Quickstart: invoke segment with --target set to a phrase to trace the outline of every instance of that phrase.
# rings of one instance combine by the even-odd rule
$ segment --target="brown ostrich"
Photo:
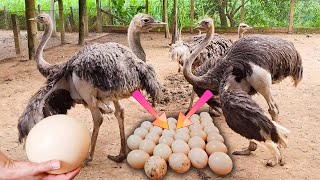
[[[183,69],[184,75],[187,81],[195,87],[195,92],[200,96],[207,89],[211,90],[213,94],[218,95],[219,93],[219,87],[227,69],[231,67],[235,62],[246,62],[241,82],[237,77],[242,77],[238,75],[235,80],[239,83],[245,93],[252,95],[258,92],[265,98],[269,106],[269,112],[273,120],[277,120],[279,112],[278,107],[272,96],[271,89],[271,84],[279,82],[287,77],[292,77],[295,87],[301,81],[303,73],[302,61],[300,55],[294,47],[292,43],[282,39],[270,36],[262,35],[247,36],[240,39],[231,46],[226,54],[217,60],[214,59],[207,61],[198,68],[194,75],[192,71],[192,64],[194,60],[201,51],[208,44],[212,38],[214,29],[212,19],[205,19],[200,24],[200,28],[207,33],[206,37],[190,55],[186,60]],[[244,155],[250,154],[250,152],[256,149],[256,144],[251,140],[249,148],[243,151],[236,151],[235,154]],[[207,103],[214,108],[221,105],[212,99],[211,98]],[[240,117],[233,117],[236,119],[241,118]],[[241,132],[235,131],[242,135]]]
[[[140,34],[162,24],[149,15],[145,14],[139,14],[135,15],[130,24],[128,32],[129,43],[132,50],[120,44],[116,43],[95,44],[85,47],[71,58],[69,61],[60,65],[51,65],[42,58],[42,51],[52,32],[52,22],[48,14],[41,13],[37,16],[35,20],[45,25],[46,29],[43,37],[37,51],[37,63],[39,70],[48,79],[46,85],[39,90],[29,101],[25,110],[19,120],[18,126],[20,143],[26,137],[33,126],[44,118],[51,115],[58,114],[66,114],[68,110],[76,103],[84,104],[91,112],[93,120],[93,131],[91,139],[91,147],[90,154],[85,163],[92,161],[100,126],[103,120],[102,114],[113,112],[108,106],[109,102],[113,102],[115,109],[114,115],[117,119],[119,124],[121,143],[121,149],[119,155],[114,156],[108,155],[111,160],[119,162],[126,158],[126,145],[124,127],[124,109],[118,100],[129,98],[134,91],[138,89],[145,90],[155,100],[159,98],[161,93],[161,87],[160,83],[157,79],[156,74],[153,68],[145,62],[145,55],[140,43]]]

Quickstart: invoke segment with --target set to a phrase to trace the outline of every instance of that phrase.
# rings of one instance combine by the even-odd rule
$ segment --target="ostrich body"
[[[46,66],[40,65],[40,72],[51,72],[48,76],[47,84],[38,91],[30,100],[18,123],[19,137],[20,142],[27,136],[31,128],[38,122],[49,115],[65,113],[76,103],[84,104],[91,112],[93,120],[93,131],[91,139],[91,151],[86,163],[93,159],[96,142],[100,126],[103,120],[102,113],[111,113],[112,111],[108,106],[109,102],[113,102],[115,109],[114,113],[117,119],[119,124],[121,143],[121,149],[119,155],[115,156],[107,155],[111,160],[119,162],[126,158],[126,145],[124,129],[124,110],[120,104],[119,100],[130,97],[135,90],[139,89],[146,90],[155,101],[161,95],[161,87],[153,68],[142,60],[138,58],[142,53],[138,53],[138,48],[132,52],[129,48],[117,43],[106,43],[104,44],[95,44],[85,47],[64,64],[55,66],[60,66],[59,69],[52,71],[53,68],[47,62]],[[133,38],[134,35],[140,35],[137,31],[141,32],[146,31],[163,23],[154,20],[151,16],[144,14],[137,14],[132,20],[128,33],[129,42],[130,46],[141,46],[140,41],[137,43],[137,37]],[[51,23],[50,17],[46,14],[40,14],[37,18],[38,22],[43,23],[48,27]],[[42,40],[46,42],[52,32],[49,32],[48,37],[44,36]],[[50,27],[45,30],[50,31]]]
[[[214,29],[213,26],[213,21],[210,19],[206,19],[201,22],[201,28],[207,32],[206,38],[202,42],[188,58],[183,68],[184,75],[187,81],[193,85],[198,96],[199,96],[207,89],[211,90],[213,94],[218,95],[219,93],[219,88],[224,77],[226,70],[238,62],[246,65],[242,72],[235,78],[244,93],[252,95],[258,92],[265,98],[269,106],[269,112],[273,120],[277,120],[279,111],[275,101],[273,99],[271,92],[271,84],[278,82],[289,76],[292,77],[295,86],[302,80],[303,70],[301,58],[291,42],[286,41],[279,38],[263,35],[257,35],[244,37],[240,39],[232,45],[226,54],[217,60],[213,59],[207,61],[197,69],[195,75],[192,72],[192,64],[195,58],[212,38]],[[252,140],[247,150],[234,152],[234,154],[245,155],[249,154],[256,149],[256,145]],[[214,99],[210,99],[207,103],[213,108],[219,107],[219,104]],[[220,96],[220,99],[224,97],[231,97],[235,95],[231,93],[224,96]],[[248,100],[248,96],[243,96],[243,99]],[[240,118],[240,116],[236,116],[233,120]],[[226,105],[227,100],[223,100]],[[238,110],[242,111],[240,107]]]
[[[231,72],[226,72],[221,83],[220,90],[220,96],[222,108],[228,126],[233,130],[242,136],[250,140],[250,150],[254,150],[258,147],[256,143],[266,146],[273,155],[274,157],[266,162],[268,166],[274,166],[280,163],[280,165],[284,165],[284,159],[281,150],[281,148],[287,147],[287,135],[289,131],[275,122],[270,120],[264,113],[263,111],[247,92],[250,87],[249,83],[244,79],[248,69],[250,69],[250,64],[244,61],[238,61],[231,65]]]

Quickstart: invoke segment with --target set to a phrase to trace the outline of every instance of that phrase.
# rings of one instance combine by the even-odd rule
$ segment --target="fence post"
[[[79,39],[78,44],[80,45],[84,45],[84,40],[85,32],[84,33],[85,26],[84,28],[85,24],[85,20],[84,16],[86,3],[86,0],[79,0]]]
[[[194,18],[194,0],[191,0],[190,3],[191,3],[191,7],[190,12],[191,10],[190,15],[190,32],[193,33],[194,28],[193,30]]]
[[[164,22],[166,23],[165,28],[165,38],[170,38],[169,26],[168,22],[167,7],[167,0],[163,0],[163,22]]]
[[[9,28],[8,22],[7,11],[6,6],[4,6],[4,26],[7,31]]]
[[[76,31],[75,23],[74,18],[73,8],[71,6],[70,8],[70,13],[69,18],[72,30],[72,31]]]
[[[35,4],[34,0],[25,0],[25,10],[27,27],[28,39],[28,48],[29,60],[34,60],[35,56],[35,49],[37,42],[37,31],[36,22],[28,20],[31,18],[34,18],[35,16]]]
[[[84,29],[85,37],[88,37],[89,35],[89,28],[88,15],[88,11],[87,4],[85,4],[84,11]]]
[[[177,22],[178,20],[178,0],[174,0],[174,8],[173,13],[174,11],[173,20],[173,24],[172,39],[171,44],[175,44],[177,40],[178,32]]]
[[[58,1],[59,13],[60,29],[61,44],[65,44],[65,34],[64,19],[63,4],[63,0],[60,0]]]
[[[97,33],[101,33],[102,31],[102,21],[101,6],[101,0],[96,0],[96,8],[97,18],[96,22],[97,28]]]
[[[17,18],[17,15],[15,14],[11,14],[12,25],[14,37],[15,46],[16,54],[18,56],[22,55],[21,54],[21,47],[20,30]]]
[[[288,33],[292,33],[293,27],[293,22],[294,10],[295,0],[290,0],[290,13],[289,22]]]
[[[145,13],[148,14],[149,12],[149,5],[148,0],[145,0]]]
[[[43,29],[43,25],[41,23],[37,23],[38,29],[40,31],[44,30]],[[41,6],[42,5],[38,4],[38,14],[42,13],[41,12]]]

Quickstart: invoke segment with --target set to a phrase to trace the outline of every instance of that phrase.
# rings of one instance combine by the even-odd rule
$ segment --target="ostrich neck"
[[[53,27],[52,23],[49,23],[46,27],[43,35],[38,47],[36,51],[36,53],[35,57],[38,68],[41,73],[46,77],[49,75],[49,71],[51,66],[48,62],[44,60],[43,55],[43,53],[44,47],[51,36],[53,28]]]
[[[128,30],[128,41],[130,49],[132,50],[137,57],[145,62],[146,62],[146,56],[144,51],[141,45],[141,43],[140,39],[141,33],[137,31],[133,24],[134,23],[131,23]]]
[[[214,34],[214,28],[212,28],[212,29],[208,31],[204,39],[186,59],[186,62],[184,66],[183,67],[183,73],[187,81],[192,84],[198,86],[202,87],[207,86],[205,85],[209,83],[203,78],[206,74],[205,74],[201,76],[195,76],[192,72],[192,65],[194,61],[201,52],[210,42],[213,38]]]
[[[239,26],[238,33],[238,35],[239,39],[243,37],[243,32]]]

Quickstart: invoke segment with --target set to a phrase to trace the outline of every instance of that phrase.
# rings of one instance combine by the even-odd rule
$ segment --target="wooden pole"
[[[194,28],[193,30],[194,20],[194,0],[191,0],[190,3],[191,3],[190,6],[191,4],[190,9],[190,32],[193,33],[194,31],[193,32]]]
[[[74,16],[73,9],[74,8],[70,7],[70,13],[69,18],[72,30],[72,31],[76,31],[76,27],[74,19]]]
[[[54,6],[55,0],[51,0],[50,5],[50,16],[52,20],[53,24],[53,26],[52,37],[56,37],[57,36],[56,31],[56,26],[55,15]]]
[[[84,17],[86,2],[86,0],[79,0],[79,39],[78,44],[80,45],[84,45],[84,35],[85,37],[84,31],[85,21]]]
[[[165,38],[170,38],[170,35],[168,22],[167,7],[167,0],[163,0],[163,22],[167,23],[166,24],[165,27]]]
[[[64,17],[63,4],[63,0],[58,0],[59,12],[60,30],[61,44],[65,44],[65,32],[64,21]]]
[[[175,44],[177,40],[178,31],[177,26],[178,10],[178,0],[174,0],[174,8],[173,13],[174,11],[173,20],[173,24],[172,39],[171,44]]]
[[[148,0],[146,0],[145,3],[146,12],[144,13],[148,14],[149,12],[149,5]]]
[[[19,24],[18,25],[17,15],[15,14],[11,14],[12,25],[14,37],[15,47],[17,57],[18,56],[22,55],[21,54],[21,41],[20,36],[21,38]]]
[[[38,31],[42,31],[43,29],[43,25],[41,23],[37,23]],[[42,13],[41,12],[41,6],[42,5],[38,4],[38,14]]]
[[[96,5],[97,21],[96,23],[97,27],[97,32],[100,33],[102,32],[102,21],[101,6],[101,0],[96,0]]]
[[[244,15],[245,17],[245,11],[244,7],[245,3],[244,0],[241,0],[241,4],[242,2],[241,7],[241,22],[244,22],[245,19]]]
[[[35,54],[35,49],[37,42],[37,28],[36,23],[35,21],[31,21],[28,19],[36,17],[35,16],[35,4],[34,0],[25,0],[25,11],[27,28],[28,40],[28,50],[29,60],[34,60]]]
[[[9,28],[8,19],[6,6],[4,6],[4,26],[7,31]]]
[[[84,21],[85,25],[84,23],[84,29],[85,37],[88,37],[89,35],[89,27],[88,14],[88,10],[86,5],[85,3],[84,12]]]
[[[290,11],[289,22],[288,33],[292,33],[293,26],[293,22],[294,12],[295,0],[290,0]]]

